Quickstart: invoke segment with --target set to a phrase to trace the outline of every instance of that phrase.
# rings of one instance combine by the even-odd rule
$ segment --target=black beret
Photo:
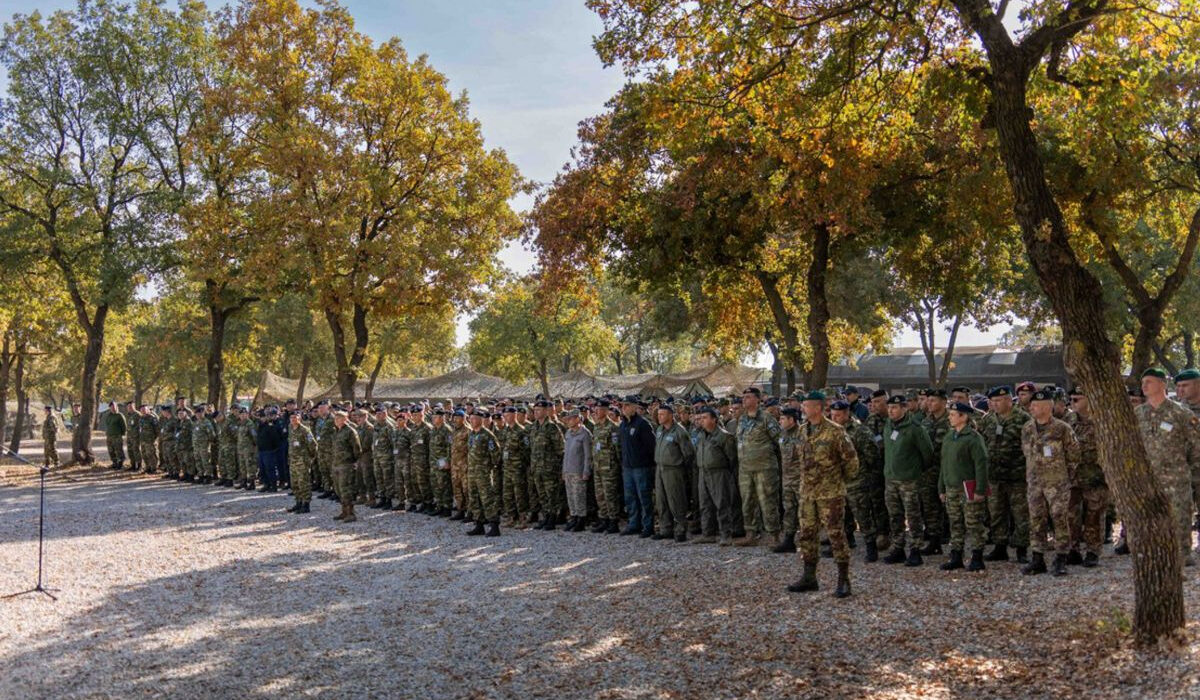
[[[798,421],[800,420],[800,412],[796,409],[788,407],[781,410],[781,416],[787,416]]]
[[[883,389],[879,389],[872,392],[872,398],[883,397],[887,397],[888,393]]]
[[[897,393],[889,397],[887,404],[890,405],[906,405],[907,401],[906,397],[902,394]]]
[[[1034,401],[1052,401],[1053,397],[1052,393],[1043,389],[1034,392],[1032,399]]]
[[[744,395],[751,394],[757,397],[761,397],[762,393],[758,386],[750,386],[745,389],[742,393]]]
[[[949,406],[949,410],[968,415],[972,414],[976,411],[969,403],[961,402],[954,402]]]
[[[947,394],[946,390],[938,388],[939,389],[931,389],[927,390],[926,395],[927,397],[934,398],[947,399]]]
[[[971,388],[959,385],[961,386],[951,388],[951,393],[961,393],[969,395],[971,394]]]
[[[1006,385],[1001,385],[992,388],[987,394],[988,398],[993,398],[1010,396],[1012,395],[1012,391],[1010,387]]]

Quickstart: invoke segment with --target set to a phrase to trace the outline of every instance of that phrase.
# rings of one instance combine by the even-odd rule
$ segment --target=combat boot
[[[1083,557],[1077,549],[1071,549],[1066,557],[1066,564],[1068,565],[1077,566],[1083,564]]]
[[[556,530],[557,522],[557,517],[552,514],[547,515],[546,522],[542,529],[546,531],[552,531]]]
[[[305,500],[302,504],[301,513],[310,513],[310,502]]]
[[[1023,564],[1028,562],[1027,553],[1027,549],[1024,547],[1016,547],[1016,561]]]
[[[476,536],[485,534],[485,529],[484,524],[482,520],[476,520],[475,523],[474,528],[465,533],[469,536]]]
[[[926,556],[939,555],[943,553],[943,549],[940,543],[936,540],[930,540],[926,547],[920,550],[921,554]]]
[[[1042,552],[1033,552],[1031,560],[1028,564],[1021,569],[1021,573],[1025,575],[1033,575],[1045,573],[1047,569]]]
[[[781,542],[772,549],[773,553],[796,553],[795,537],[794,533],[790,533],[785,535]]]
[[[564,529],[568,532],[573,532],[579,518],[574,517],[570,517],[567,521]]]
[[[374,509],[378,509],[379,502],[375,495],[372,494],[367,498],[365,503],[366,507]]]
[[[340,513],[332,518],[339,521],[344,520],[347,515],[347,507],[345,503],[341,503]]]
[[[733,545],[733,538],[729,535],[721,535],[718,545],[724,547]]]
[[[1067,556],[1062,554],[1056,554],[1052,564],[1052,576],[1065,576],[1068,572],[1066,567],[1067,565]]]
[[[354,503],[350,502],[347,507],[347,512],[346,517],[342,519],[344,523],[355,522],[357,519],[354,510]]]
[[[802,578],[798,581],[787,586],[788,592],[807,592],[819,590],[819,584],[816,577],[816,562],[806,562],[802,565],[804,569]]]
[[[572,530],[575,532],[584,532],[587,528],[587,523],[586,518],[582,517],[577,519],[576,527]]]
[[[904,562],[906,558],[905,551],[901,548],[893,548],[883,559],[884,564],[894,564]]]
[[[292,513],[296,513],[300,512],[301,506],[301,502],[297,499],[294,504],[286,509],[286,512]]]
[[[832,544],[828,540],[820,542],[820,554],[821,558],[833,558]]]
[[[961,550],[955,550],[951,549],[949,557],[949,560],[941,565],[939,568],[944,571],[950,571],[964,568],[962,552]]]
[[[1084,557],[1081,565],[1085,568],[1094,568],[1098,566],[1098,556],[1094,553],[1088,552]]]
[[[401,511],[405,510],[405,503],[401,500],[395,500],[391,505],[390,510],[395,512],[396,511]]]
[[[712,544],[718,542],[717,536],[713,535],[705,535],[701,534],[701,535],[694,538],[691,541],[692,544]]]
[[[753,547],[759,545],[759,538],[757,535],[753,535],[747,532],[745,536],[734,541],[734,546],[741,547]]]
[[[487,537],[496,537],[500,536],[500,527],[498,522],[492,521],[487,526],[486,530],[484,534]]]
[[[905,566],[910,567],[922,566],[923,560],[919,550],[915,548],[913,548],[904,562]]]
[[[460,521],[464,520],[464,513],[460,510],[454,510],[450,516],[450,520],[455,521]]]
[[[965,568],[969,572],[985,571],[985,567],[982,549],[973,549],[970,561]]]
[[[602,518],[597,520],[597,521],[591,529],[590,527],[590,531],[597,534],[602,533],[606,531],[608,526],[608,520]]]
[[[991,562],[997,562],[1008,561],[1009,559],[1008,553],[1006,545],[997,544],[990,553],[986,556],[985,560]]]
[[[834,597],[839,599],[851,596],[851,589],[848,572],[849,566],[849,562],[839,562],[837,565],[838,573],[837,586]]]
[[[616,519],[610,519],[607,526],[605,530],[605,534],[618,534],[622,532],[619,525],[619,521]]]
[[[867,563],[875,563],[878,559],[878,550],[875,542],[872,538],[867,538],[863,541],[865,546],[864,561]]]

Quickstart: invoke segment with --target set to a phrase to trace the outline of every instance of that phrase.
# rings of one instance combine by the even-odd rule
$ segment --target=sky
[[[620,87],[625,79],[618,68],[605,69],[592,49],[592,38],[602,30],[597,16],[586,8],[583,0],[341,0],[354,16],[358,29],[380,41],[399,36],[411,55],[427,54],[433,66],[447,76],[452,90],[469,94],[472,115],[480,121],[488,147],[501,147],[527,178],[539,183],[548,182],[570,157],[579,121],[603,111],[604,104]],[[0,16],[8,20],[14,13],[47,12],[76,5],[62,0],[0,0]],[[530,271],[536,256],[514,242],[500,255],[505,266],[519,273]],[[985,329],[963,328],[959,334],[959,346],[992,344],[1007,326]],[[920,346],[919,336],[911,328],[897,335],[893,344],[902,347]],[[525,195],[512,202],[516,210],[527,210],[532,199]],[[459,343],[466,340],[465,319],[459,326]]]

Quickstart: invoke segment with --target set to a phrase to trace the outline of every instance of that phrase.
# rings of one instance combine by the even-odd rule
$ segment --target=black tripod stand
[[[0,444],[0,454],[6,453],[21,462],[29,466],[38,468],[40,473],[39,518],[38,565],[37,581],[35,587],[24,591],[3,596],[4,599],[16,597],[32,593],[41,593],[56,601],[58,599],[50,592],[58,589],[51,589],[43,586],[43,555],[44,533],[44,506],[45,482],[49,467],[45,466],[38,467],[4,446]]]

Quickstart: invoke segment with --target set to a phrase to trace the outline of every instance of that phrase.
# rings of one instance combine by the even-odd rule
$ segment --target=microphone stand
[[[57,597],[50,592],[58,590],[43,587],[43,556],[44,534],[44,502],[46,474],[50,471],[48,466],[38,467],[3,445],[0,445],[0,455],[6,453],[28,466],[38,468],[40,473],[39,513],[38,564],[37,582],[34,588],[16,593],[3,596],[3,599],[13,598],[32,593],[41,593],[56,601]]]

